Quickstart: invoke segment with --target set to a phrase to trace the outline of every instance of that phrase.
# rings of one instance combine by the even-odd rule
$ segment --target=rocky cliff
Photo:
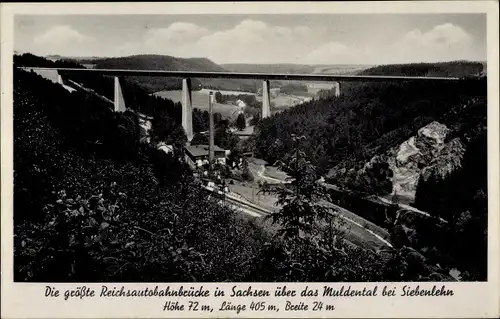
[[[393,199],[399,202],[410,203],[414,202],[418,184],[445,178],[461,167],[461,163],[465,148],[464,143],[457,137],[450,140],[452,130],[442,123],[435,121],[420,128],[416,134],[397,146],[389,149],[385,153],[374,156],[360,169],[341,169],[332,174],[340,175],[345,174],[346,186],[361,189],[372,194],[391,195]]]
[[[391,180],[392,182],[392,194],[406,199],[413,202],[419,180],[427,181],[431,178],[444,178],[461,167],[461,162],[465,149],[463,144],[459,138],[455,138],[450,141],[446,142],[446,139],[450,131],[444,124],[435,121],[418,130],[417,134],[413,136],[396,148],[390,149],[387,156],[389,167],[393,173]]]

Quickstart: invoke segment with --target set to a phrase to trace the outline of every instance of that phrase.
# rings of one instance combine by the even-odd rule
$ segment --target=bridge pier
[[[63,85],[63,81],[62,77],[60,73],[58,73],[57,78],[57,83],[61,85]]]
[[[261,118],[263,119],[268,117],[271,115],[270,108],[271,101],[270,98],[271,97],[270,92],[270,87],[268,79],[263,81],[262,96],[262,109]]]
[[[114,77],[114,111],[117,112],[124,112],[126,111],[126,107],[120,84],[119,79],[118,77]]]
[[[192,117],[192,102],[191,81],[190,77],[182,80],[182,126],[184,129],[188,140],[188,144],[192,140],[193,136]]]

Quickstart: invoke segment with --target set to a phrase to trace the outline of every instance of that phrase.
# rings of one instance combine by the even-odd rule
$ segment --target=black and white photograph
[[[486,42],[486,14],[235,14],[73,15],[15,15],[14,22],[13,83],[13,160],[14,282],[425,282],[488,281],[487,47]]]
[[[488,1],[415,3],[400,1],[361,5],[345,2],[198,3],[114,4],[2,4],[1,56],[2,146],[2,305],[4,318],[123,317],[290,317],[485,316],[498,315],[499,246],[498,45],[498,13]]]

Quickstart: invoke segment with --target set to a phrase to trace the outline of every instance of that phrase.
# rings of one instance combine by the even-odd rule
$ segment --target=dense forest
[[[400,233],[402,242],[420,251],[428,258],[439,261],[439,265],[454,264],[466,269],[463,277],[483,280],[486,276],[487,208],[487,179],[486,132],[487,122],[486,77],[465,78],[456,82],[417,82],[344,84],[342,96],[321,98],[286,110],[260,122],[255,142],[257,151],[261,157],[272,163],[285,158],[294,147],[293,135],[302,134],[308,142],[303,144],[303,149],[320,175],[326,176],[327,182],[355,191],[349,195],[335,194],[337,203],[384,227]],[[392,172],[386,162],[375,162],[362,178],[343,173],[328,179],[328,172],[334,168],[338,171],[355,172],[363,167],[371,158],[397,146],[415,134],[417,130],[435,120],[445,124],[450,130],[447,140],[457,139],[466,149],[459,169],[450,174],[437,172],[428,179],[419,181],[414,205],[432,215],[431,219],[416,219],[408,216],[399,218],[398,208],[374,203],[363,198],[368,196],[389,194],[392,190],[390,179]],[[480,74],[482,70],[482,63],[453,62],[449,63],[381,66],[366,70],[363,74],[382,75],[412,75],[465,77]],[[455,160],[452,152],[434,160],[447,167],[445,160]],[[438,216],[447,220],[449,224],[443,225],[437,221]],[[387,215],[392,209],[392,218]]]
[[[343,94],[339,97],[320,98],[283,111],[261,122],[259,126],[260,135],[256,139],[257,150],[263,158],[272,163],[283,157],[292,145],[290,133],[300,133],[308,137],[309,142],[307,152],[321,173],[326,173],[328,169],[345,161],[351,163],[355,162],[362,163],[381,150],[394,146],[408,138],[419,128],[435,120],[442,120],[448,124],[444,115],[454,106],[464,104],[472,96],[486,96],[485,78],[477,80],[466,80],[458,82],[422,82],[344,83],[342,88]],[[413,67],[407,65],[399,66],[378,67],[364,71],[367,74],[385,74],[387,75],[408,74]],[[425,74],[418,65],[418,74]],[[378,68],[386,71],[378,73]]]
[[[359,72],[360,75],[380,75],[403,76],[417,76],[440,77],[463,77],[471,75],[479,75],[484,72],[484,67],[483,63],[466,61],[453,61],[451,62],[429,63],[397,64],[377,66]]]
[[[110,69],[133,69],[162,70],[177,71],[181,70],[188,71],[225,71],[221,67],[209,60],[204,58],[196,58],[186,59],[162,55],[135,55],[126,57],[97,59],[86,61],[84,60],[74,61],[83,64],[94,64],[95,68]],[[130,77],[130,80],[139,85],[150,93],[165,90],[176,90],[182,88],[182,78],[144,77]],[[199,79],[192,79],[192,86],[194,90],[200,87],[201,83]]]
[[[206,58],[180,58],[171,56],[147,54],[148,55],[136,55],[124,57],[112,58],[105,58],[86,60],[69,60],[77,63],[93,65],[95,68],[124,69],[168,70],[169,71],[193,71],[216,72],[222,72],[226,71],[223,67]],[[256,92],[260,81],[248,80],[208,79],[198,79],[194,78],[192,81],[192,89],[197,90],[202,86],[206,88],[215,89],[234,90]],[[182,78],[144,77],[131,77],[131,81],[139,85],[149,93],[152,93],[164,90],[178,90],[182,88]]]

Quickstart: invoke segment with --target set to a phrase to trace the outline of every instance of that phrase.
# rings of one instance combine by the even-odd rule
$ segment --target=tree
[[[256,126],[260,123],[261,117],[260,113],[258,113],[254,115],[250,123],[252,125]]]
[[[157,142],[167,141],[166,140],[169,134],[174,128],[175,124],[169,116],[165,108],[155,115],[152,121],[152,129],[150,130],[151,140]]]
[[[254,180],[254,177],[249,168],[248,162],[247,158],[243,158],[242,165],[242,176],[246,181],[250,181],[250,182]]]
[[[236,122],[236,126],[240,131],[244,130],[246,126],[246,122],[245,117],[243,113],[240,113],[237,118]]]
[[[305,137],[292,135],[292,139],[295,145],[293,150],[285,157],[284,161],[278,161],[278,167],[289,174],[284,183],[264,185],[260,192],[275,194],[278,198],[278,205],[282,206],[279,211],[271,214],[274,223],[280,223],[282,226],[279,232],[287,239],[298,241],[308,237],[315,237],[318,233],[317,224],[325,221],[328,214],[328,208],[320,202],[329,196],[317,182],[316,168],[307,160],[305,153],[301,149],[300,143]]]
[[[226,126],[221,126],[215,130],[214,143],[218,146],[226,150],[232,150],[236,148],[238,144],[239,140],[237,136],[236,136],[230,132],[229,131]]]
[[[215,94],[215,101],[218,103],[223,103],[223,97],[221,92],[219,91],[218,90]]]
[[[202,112],[199,109],[195,108],[192,113],[193,131],[195,132],[199,132],[206,131],[208,128],[208,111],[206,115]]]
[[[178,125],[171,132],[167,137],[166,139],[166,143],[174,146],[174,148],[175,152],[179,154],[183,152],[182,151],[187,142],[187,137],[184,130],[182,126]]]
[[[223,121],[222,120],[222,116],[219,112],[215,112],[214,114],[213,112],[213,116],[214,126],[219,126],[219,122]]]

